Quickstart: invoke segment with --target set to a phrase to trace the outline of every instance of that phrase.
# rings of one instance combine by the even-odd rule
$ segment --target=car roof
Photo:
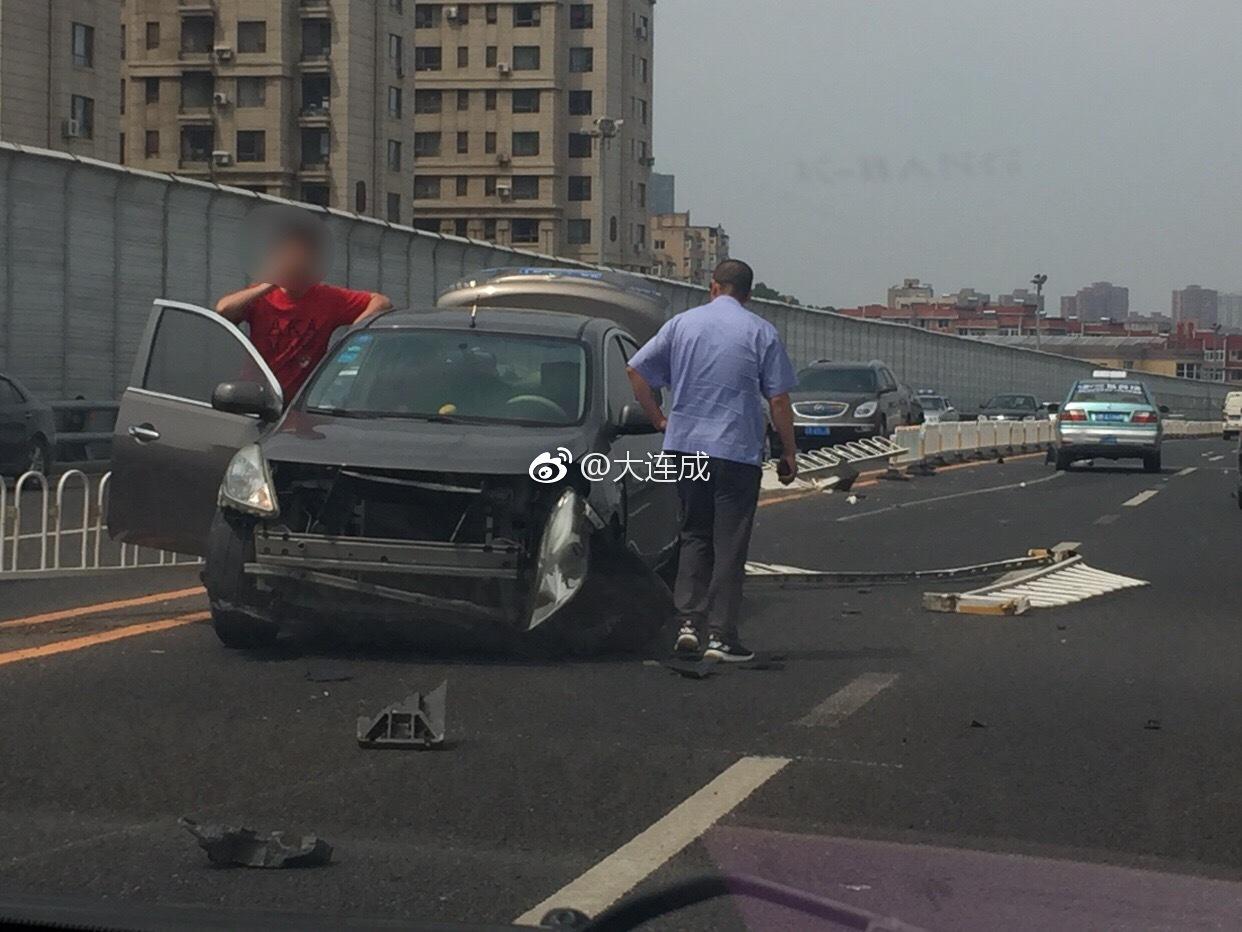
[[[878,368],[883,366],[884,364],[876,360],[866,361],[854,361],[844,360],[838,361],[821,359],[814,361],[804,368],[829,369],[856,368]]]
[[[501,333],[581,339],[618,327],[610,321],[567,313],[521,309],[481,307],[474,309],[463,307],[441,308],[430,307],[397,309],[375,316],[364,322],[359,329],[446,329],[475,330],[486,333]]]

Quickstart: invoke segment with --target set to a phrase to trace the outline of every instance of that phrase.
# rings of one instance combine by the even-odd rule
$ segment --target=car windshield
[[[797,391],[828,391],[864,394],[876,391],[878,383],[875,371],[868,367],[810,367],[799,373]]]
[[[926,410],[931,411],[944,410],[947,406],[944,399],[938,396],[922,395],[918,397],[919,404]]]
[[[1112,381],[1077,382],[1070,398],[1070,402],[1104,402],[1130,404],[1145,404],[1149,402],[1145,388],[1141,383]]]
[[[343,416],[439,418],[538,425],[565,425],[579,422],[586,408],[586,358],[583,346],[574,340],[456,330],[402,329],[382,331],[364,331],[353,334],[322,367],[304,397],[306,410]]]
[[[984,407],[989,408],[1016,409],[1024,409],[1035,410],[1038,406],[1033,396],[1007,394],[993,396]]]

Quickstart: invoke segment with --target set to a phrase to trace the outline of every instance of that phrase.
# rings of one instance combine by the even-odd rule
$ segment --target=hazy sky
[[[752,262],[759,278],[806,301],[844,306],[884,301],[887,286],[907,276],[922,277],[941,293],[970,285],[995,295],[1026,284],[1037,270],[1048,273],[1050,302],[1094,280],[1129,285],[1133,312],[1169,311],[1171,289],[1190,283],[1242,292],[1242,2],[1238,0],[764,0],[662,0],[657,6],[654,121],[656,169],[676,174],[677,206],[699,223],[721,222],[732,236],[732,254]]]

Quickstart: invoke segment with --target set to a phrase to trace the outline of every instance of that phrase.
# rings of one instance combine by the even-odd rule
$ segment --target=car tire
[[[1144,471],[1148,473],[1160,473],[1162,466],[1162,460],[1160,452],[1152,454],[1145,454],[1142,459]]]
[[[255,520],[217,508],[209,533],[205,567],[202,575],[210,603],[213,627],[218,638],[227,648],[250,649],[271,645],[277,638],[279,630],[277,625],[245,610],[261,608],[253,582],[244,573],[244,564],[254,558],[253,532]]]
[[[887,417],[884,415],[880,416],[877,437],[886,438],[889,436]]]
[[[1054,456],[1055,471],[1067,471],[1072,461],[1067,454],[1057,451]]]
[[[29,471],[37,472],[46,477],[51,475],[53,467],[49,443],[41,436],[35,436],[30,441],[27,452],[25,469],[19,470],[19,475],[24,472]]]

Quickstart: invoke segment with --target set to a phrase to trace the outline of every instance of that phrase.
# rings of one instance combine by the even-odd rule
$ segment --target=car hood
[[[1033,412],[1029,409],[1005,408],[982,408],[978,411],[980,415],[991,417],[1001,416],[1019,419],[1027,417],[1039,417],[1041,412]]]
[[[791,401],[797,403],[821,401],[844,402],[852,406],[867,400],[874,400],[876,397],[875,393],[846,392],[825,390],[816,390],[802,391],[796,390],[790,393]]]
[[[441,423],[393,418],[364,420],[290,411],[276,429],[259,442],[268,460],[367,468],[489,474],[526,474],[533,460],[542,453],[566,448],[575,462],[591,449],[590,431],[585,427],[537,427],[468,423]]]

